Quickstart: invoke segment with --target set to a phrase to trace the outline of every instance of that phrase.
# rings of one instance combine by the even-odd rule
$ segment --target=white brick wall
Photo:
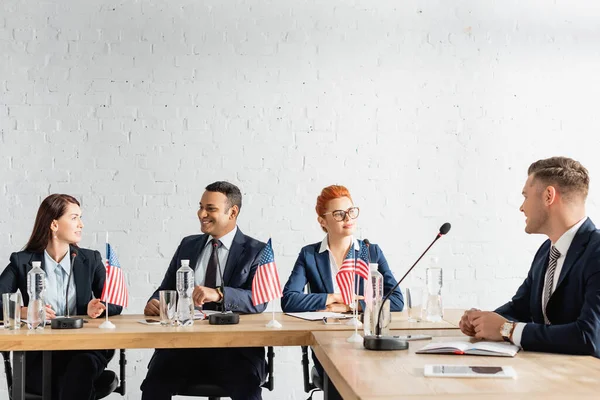
[[[362,210],[360,234],[382,245],[396,276],[401,276],[445,220],[454,224],[451,232],[433,251],[445,269],[445,305],[455,307],[495,307],[510,297],[526,274],[534,251],[544,238],[525,235],[519,207],[527,165],[537,159],[562,153],[582,161],[593,175],[588,214],[600,222],[596,179],[600,179],[598,96],[600,89],[600,5],[592,0],[522,1],[304,1],[144,1],[2,0],[0,10],[0,257],[7,262],[10,253],[25,245],[39,201],[53,191],[74,194],[82,200],[87,228],[82,245],[100,250],[107,230],[125,268],[133,302],[127,312],[140,313],[149,294],[158,284],[181,237],[198,231],[195,208],[205,185],[221,178],[239,184],[245,196],[239,224],[243,231],[264,241],[272,234],[281,278],[287,278],[300,247],[323,237],[315,221],[314,202],[320,188],[333,182],[348,185]],[[276,349],[277,386],[267,399],[303,399],[299,349]],[[137,399],[151,351],[128,351],[129,399]],[[424,275],[424,263],[409,281]]]

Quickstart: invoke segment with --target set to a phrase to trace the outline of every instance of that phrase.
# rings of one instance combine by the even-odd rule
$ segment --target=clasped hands
[[[203,286],[197,284],[194,289],[192,296],[193,301],[195,306],[199,307],[206,303],[215,302],[219,301],[221,297],[216,289]],[[160,315],[159,303],[159,299],[151,299],[146,305],[143,313],[147,316],[156,316]]]
[[[348,304],[347,306],[343,301],[342,295],[339,293],[327,294],[326,308],[324,310],[320,310],[321,312],[325,311],[326,312],[336,312],[341,313],[353,311]],[[359,300],[364,298],[364,296],[358,296]],[[360,309],[360,304],[359,307]]]
[[[478,339],[482,339],[494,341],[502,341],[503,339],[500,332],[503,324],[509,321],[497,313],[472,308],[464,313],[459,323],[460,330],[466,335],[474,337]]]

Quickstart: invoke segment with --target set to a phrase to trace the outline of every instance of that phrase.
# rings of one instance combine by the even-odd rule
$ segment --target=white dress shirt
[[[554,243],[552,243],[560,253],[557,263],[552,284],[552,294],[556,288],[565,259],[570,246],[581,225],[587,220],[587,217],[583,217],[580,221],[567,231]],[[518,322],[513,332],[513,343],[516,345],[521,346],[521,340],[523,331],[527,323]],[[543,297],[546,290],[546,282],[544,285],[542,292],[542,305],[543,303]]]
[[[333,293],[340,293],[339,287],[335,278],[339,269],[335,259],[328,245],[328,236],[327,234],[321,243],[319,253],[324,253],[322,252],[328,251],[331,271],[332,280],[334,291]],[[355,250],[359,250],[360,246],[358,240],[352,236],[352,242],[353,240]]]
[[[46,303],[51,305],[57,316],[66,316],[65,301],[67,286],[69,287],[69,293],[68,300],[69,312],[72,316],[76,314],[76,289],[74,281],[74,277],[71,271],[71,260],[68,252],[58,264],[45,249],[44,254],[44,264],[46,276]],[[57,276],[56,269],[59,263],[64,274],[64,283],[63,276]],[[70,283],[69,282],[66,277],[69,277]]]
[[[209,260],[212,253],[212,246],[211,242],[213,238],[210,234],[198,260],[195,270],[195,285],[200,285],[204,286],[206,272]],[[221,269],[221,271],[224,275],[224,272],[231,246],[238,229],[237,225],[232,231],[220,238],[221,245],[217,251],[218,259]],[[217,269],[216,278],[216,284],[218,288],[221,284],[221,274]]]

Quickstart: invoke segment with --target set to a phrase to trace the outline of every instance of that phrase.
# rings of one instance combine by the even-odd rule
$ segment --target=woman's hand
[[[53,310],[51,305],[47,304],[45,309],[46,315],[46,319],[48,320],[56,318],[56,315],[54,310]],[[28,307],[21,307],[21,320],[25,321],[28,317]]]
[[[101,303],[100,299],[92,299],[88,304],[87,309],[87,313],[90,318],[96,318],[102,314],[102,313],[106,308],[106,306],[102,303]]]

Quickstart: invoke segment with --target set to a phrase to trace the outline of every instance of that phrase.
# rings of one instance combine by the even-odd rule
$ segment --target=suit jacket
[[[87,306],[90,300],[101,297],[106,277],[106,268],[98,251],[75,247],[71,245],[69,254],[77,253],[72,265],[72,272],[76,289],[76,315],[87,315]],[[12,293],[20,290],[24,306],[28,305],[29,299],[27,288],[27,274],[32,268],[32,262],[41,261],[41,268],[45,271],[44,253],[34,253],[26,251],[12,253],[9,264],[0,275],[0,293]],[[109,315],[118,315],[123,310],[121,306],[108,304]],[[0,316],[4,311],[0,309]]]
[[[333,280],[328,252],[319,253],[321,242],[303,247],[283,291],[283,297],[281,301],[281,305],[284,312],[299,312],[324,310],[326,306],[327,295],[334,292]],[[383,275],[384,285],[384,295],[388,293],[397,283],[380,248],[375,244],[370,244],[370,261],[378,263],[378,270]],[[402,311],[404,305],[403,296],[398,287],[390,297],[390,311]],[[363,281],[362,278],[359,282],[359,295],[363,295]],[[304,287],[308,284],[310,293],[304,294]]]
[[[573,354],[600,356],[600,232],[588,218],[578,230],[568,250],[559,276],[553,279],[558,279],[556,287],[547,305],[546,312],[551,325],[545,325],[542,309],[542,294],[551,244],[550,240],[545,241],[537,252],[527,277],[511,301],[498,308],[496,312],[508,319],[527,323],[522,333],[521,346],[526,350]]]
[[[261,251],[266,244],[243,234],[238,228],[230,249],[227,261],[223,273],[224,293],[224,309],[240,313],[260,313],[264,311],[267,304],[253,306],[251,293],[252,283],[258,264]],[[159,290],[176,290],[176,273],[181,264],[182,259],[190,259],[190,267],[195,269],[201,253],[208,239],[209,234],[187,236],[182,240],[173,257],[162,282],[150,299],[159,299]],[[207,303],[205,309],[215,308],[215,303]]]

